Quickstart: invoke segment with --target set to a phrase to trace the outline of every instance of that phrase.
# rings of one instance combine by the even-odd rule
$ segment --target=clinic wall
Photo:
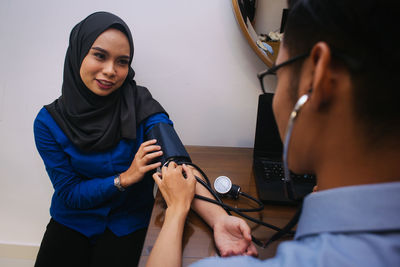
[[[52,189],[41,159],[35,148],[32,126],[36,114],[43,105],[51,102],[60,95],[64,57],[70,31],[76,23],[94,11],[104,10],[116,13],[125,20],[132,30],[135,44],[134,67],[138,84],[147,86],[155,98],[161,102],[175,123],[175,127],[185,145],[253,147],[258,96],[260,91],[256,73],[266,68],[248,45],[235,21],[230,0],[169,0],[145,1],[141,0],[87,1],[71,0],[67,1],[43,0],[1,0],[0,5],[0,166],[0,244],[39,245],[49,217],[49,207]]]

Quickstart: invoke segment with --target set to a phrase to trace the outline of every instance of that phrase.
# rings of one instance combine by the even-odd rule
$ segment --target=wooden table
[[[234,184],[240,185],[242,191],[251,195],[257,197],[257,194],[252,165],[252,159],[253,149],[247,148],[211,147],[199,146],[185,146],[191,157],[193,162],[201,168],[206,174],[212,184],[217,177],[223,175],[228,176]],[[216,255],[216,249],[214,244],[212,230],[208,226],[198,215],[191,211],[187,219],[184,231],[183,242],[183,266],[187,266],[192,263],[202,258]],[[159,191],[155,200],[150,223],[141,256],[139,266],[144,266],[161,228],[163,221],[165,208],[165,204]],[[262,212],[246,213],[262,220],[282,228],[290,219],[296,211],[296,207],[290,206],[266,205]],[[269,229],[251,222],[248,223],[252,229],[252,234],[257,238],[264,241],[273,235],[275,231]],[[259,253],[259,258],[264,259],[274,256],[280,240],[271,244],[268,248],[263,249],[256,246]],[[243,197],[238,200],[223,200],[227,204],[238,207],[247,207],[254,204]]]

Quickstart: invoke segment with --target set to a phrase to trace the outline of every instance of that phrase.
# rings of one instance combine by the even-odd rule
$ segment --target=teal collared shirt
[[[305,198],[301,215],[294,240],[281,243],[274,258],[262,260],[247,256],[239,256],[227,258],[213,257],[202,260],[190,265],[195,267],[206,266],[227,266],[231,267],[258,266],[270,267],[274,266],[308,266],[348,267],[361,266],[365,267],[394,266],[400,266],[400,181],[391,183],[386,183],[344,187],[312,193]]]

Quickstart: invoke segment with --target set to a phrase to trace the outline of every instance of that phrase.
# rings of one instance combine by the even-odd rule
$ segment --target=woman
[[[162,165],[155,159],[163,154],[155,140],[145,141],[145,133],[156,124],[163,123],[172,124],[165,111],[144,87],[137,86],[134,80],[134,70],[130,67],[133,57],[134,46],[129,28],[118,16],[105,12],[98,12],[90,15],[75,26],[71,32],[69,46],[66,54],[61,98],[41,109],[34,122],[35,142],[55,190],[52,199],[50,210],[51,218],[43,238],[35,266],[135,266],[139,258],[153,203],[153,180],[145,174]],[[243,223],[227,217],[223,210],[215,207],[210,208],[200,203],[193,207],[213,228],[215,236],[224,237],[229,236],[230,228]],[[232,254],[230,246],[238,247],[233,253],[256,253],[251,241],[242,237],[251,230],[246,226],[235,235],[240,237],[230,242],[217,240],[217,245],[223,254]]]
[[[72,266],[97,266],[102,262],[106,263],[110,258],[116,266],[122,254],[129,254],[130,263],[134,265],[140,254],[152,205],[152,184],[148,179],[144,179],[145,173],[158,167],[160,163],[148,164],[162,153],[154,140],[144,142],[144,132],[157,122],[171,123],[161,105],[151,97],[146,88],[137,86],[133,80],[134,72],[130,66],[133,56],[133,41],[128,27],[120,18],[108,13],[100,12],[91,15],[75,26],[70,35],[70,43],[65,60],[62,96],[42,109],[35,120],[34,127],[36,145],[55,189],[50,210],[52,218],[45,233],[37,259],[36,266],[58,265],[62,262],[70,262]],[[116,255],[115,259],[107,255]]]
[[[318,190],[307,196],[304,201],[294,241],[280,243],[275,257],[263,261],[251,257],[209,258],[196,262],[193,266],[347,266],[400,266],[400,146],[399,71],[400,53],[398,48],[395,21],[398,16],[399,1],[381,0],[348,1],[344,0],[291,0],[289,4],[289,12],[284,35],[275,66],[268,73],[277,75],[277,83],[273,106],[274,113],[281,137],[285,142],[285,160],[291,170],[300,173],[316,173]],[[162,174],[168,180],[160,180],[156,173],[154,177],[164,195],[168,195],[175,189],[173,181],[181,174],[165,168]],[[171,218],[176,214],[185,214],[187,209],[181,202],[193,196],[183,194],[172,197],[169,204]],[[153,250],[150,257],[152,264],[162,257],[162,250]],[[164,240],[161,234],[155,244],[162,244]],[[166,224],[170,232],[177,226]],[[178,266],[169,263],[165,261],[163,266]],[[180,185],[189,189],[191,184]],[[175,248],[178,252],[181,248],[176,244]]]

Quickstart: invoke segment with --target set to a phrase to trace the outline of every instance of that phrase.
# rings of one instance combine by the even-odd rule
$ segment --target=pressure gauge
[[[230,179],[226,176],[219,176],[214,182],[214,187],[216,191],[220,194],[224,194],[228,193],[231,189],[232,187],[232,183]]]

